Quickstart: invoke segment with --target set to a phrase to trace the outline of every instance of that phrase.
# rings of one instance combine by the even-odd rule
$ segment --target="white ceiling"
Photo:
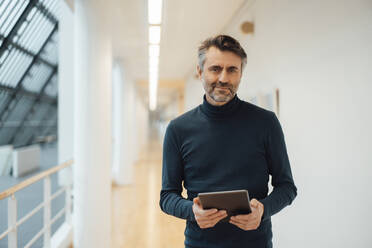
[[[201,41],[212,35],[222,32],[225,26],[229,23],[246,0],[163,0],[163,17],[161,43],[160,58],[159,79],[174,79],[183,80],[193,72],[197,61],[197,48]],[[113,48],[114,56],[123,59],[126,70],[134,80],[147,80],[148,74],[148,38],[147,7],[147,0],[114,0],[113,16],[112,14],[114,28],[113,37]]]
[[[147,19],[147,0],[113,0],[112,13],[113,33],[112,37],[114,57],[120,58],[125,66],[126,73],[129,73],[134,80],[141,79],[147,79],[148,69],[148,41],[147,26],[148,28]]]

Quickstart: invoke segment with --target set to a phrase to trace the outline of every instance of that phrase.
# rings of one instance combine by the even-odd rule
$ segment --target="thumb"
[[[193,199],[193,201],[196,205],[201,206],[200,199],[197,197]]]
[[[258,205],[258,201],[254,198],[253,198],[250,203],[252,207],[253,207],[257,208],[259,204]]]

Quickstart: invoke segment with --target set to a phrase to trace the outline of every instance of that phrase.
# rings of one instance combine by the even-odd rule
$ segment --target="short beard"
[[[235,95],[235,91],[234,86],[228,83],[216,82],[210,85],[210,89],[208,92],[209,97],[213,99],[216,102],[227,102],[231,100]],[[226,88],[231,92],[228,94],[222,94],[224,93],[216,94],[215,92],[215,88],[217,87],[222,87]],[[218,92],[218,89],[217,90]]]

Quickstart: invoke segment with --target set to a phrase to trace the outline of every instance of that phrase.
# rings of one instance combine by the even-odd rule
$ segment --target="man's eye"
[[[220,68],[218,67],[212,67],[211,70],[212,71],[216,72],[220,70]]]

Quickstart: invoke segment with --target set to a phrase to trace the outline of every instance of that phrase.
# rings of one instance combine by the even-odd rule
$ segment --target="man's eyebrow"
[[[223,67],[219,65],[212,65],[207,68],[209,69],[220,69]]]
[[[224,67],[220,65],[211,65],[207,67],[210,69],[211,68],[219,68],[220,69]],[[228,66],[227,68],[228,70],[235,69],[239,69],[239,67],[232,65],[234,66]]]

